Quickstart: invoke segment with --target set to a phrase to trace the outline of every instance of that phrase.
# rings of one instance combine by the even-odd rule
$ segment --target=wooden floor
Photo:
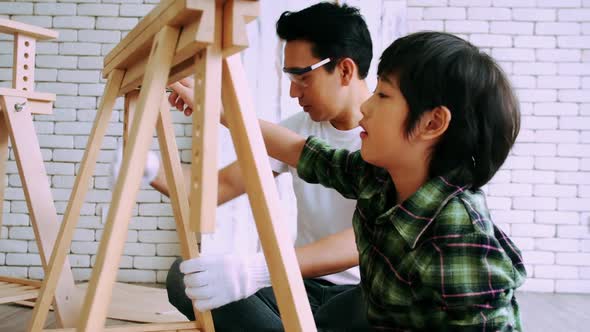
[[[525,332],[565,331],[570,332],[585,332],[590,331],[590,295],[564,294],[522,293],[518,293],[518,300],[520,304],[523,323]],[[33,309],[14,305],[0,305],[0,332],[21,332],[25,331]],[[55,319],[52,311],[48,319],[46,327],[51,328],[55,327]],[[115,325],[132,324],[127,322],[112,320],[108,320],[107,325]]]

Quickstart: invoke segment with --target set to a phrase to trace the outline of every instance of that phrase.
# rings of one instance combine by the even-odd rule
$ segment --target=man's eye
[[[387,98],[387,96],[385,94],[381,93],[377,93],[378,97],[381,98]]]

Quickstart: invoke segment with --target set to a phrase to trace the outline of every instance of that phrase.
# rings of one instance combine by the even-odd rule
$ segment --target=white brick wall
[[[522,128],[517,144],[502,169],[487,187],[488,201],[493,218],[515,241],[523,251],[529,277],[523,289],[546,292],[590,292],[590,2],[579,0],[375,0],[371,1],[349,0],[344,2],[360,7],[368,21],[374,41],[375,60],[398,32],[388,20],[396,8],[405,7],[408,32],[423,30],[443,30],[463,36],[496,58],[510,76],[521,102]],[[42,42],[37,47],[36,90],[58,94],[53,116],[36,116],[36,124],[60,219],[65,209],[105,82],[100,75],[103,57],[158,2],[151,0],[71,0],[56,3],[41,1],[1,1],[0,16],[58,30],[61,36],[57,42]],[[146,187],[139,194],[118,276],[121,281],[164,282],[168,265],[179,252],[172,213],[167,199]],[[297,10],[317,1],[309,0],[261,1],[262,18],[249,27],[251,47],[243,55],[258,113],[261,117],[275,121],[298,110],[296,103],[289,99],[287,81],[278,75],[281,58],[274,30],[275,19],[285,10]],[[70,260],[76,280],[88,280],[104,224],[103,216],[110,201],[108,174],[110,156],[122,131],[122,101],[118,100],[71,250]],[[11,153],[0,246],[0,273],[42,279],[36,247],[14,159]],[[251,245],[255,237],[247,201],[242,198],[218,208],[218,232],[207,245],[218,251],[231,250],[227,244]],[[175,127],[183,160],[189,159],[191,121],[175,111]],[[0,35],[0,86],[8,86],[11,78],[11,41]],[[288,194],[288,179],[281,180],[288,218],[293,218],[293,200]],[[219,158],[222,165],[232,161],[235,155],[226,149]],[[221,132],[220,137],[223,144],[231,144],[227,132]],[[373,88],[375,68],[371,68],[369,83]]]

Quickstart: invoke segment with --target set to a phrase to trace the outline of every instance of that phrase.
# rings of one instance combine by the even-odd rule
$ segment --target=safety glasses
[[[294,83],[303,87],[307,87],[307,83],[303,81],[301,76],[306,73],[310,72],[332,61],[330,58],[326,58],[310,66],[302,68],[294,67],[288,67],[290,68],[284,67],[282,72],[286,73],[290,80]]]

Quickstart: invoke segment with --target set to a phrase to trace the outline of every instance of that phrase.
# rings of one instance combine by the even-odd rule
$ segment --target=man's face
[[[290,96],[298,99],[299,103],[314,121],[329,121],[338,116],[339,110],[343,110],[343,89],[340,78],[338,66],[331,74],[322,66],[296,77],[298,82],[291,81],[290,90]],[[284,68],[305,68],[315,64],[323,60],[312,55],[312,43],[302,40],[294,40],[286,43],[284,50],[285,59],[284,64]]]

